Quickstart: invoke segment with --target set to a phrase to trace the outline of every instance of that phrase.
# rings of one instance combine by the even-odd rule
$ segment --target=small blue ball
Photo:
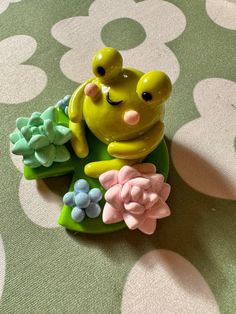
[[[77,222],[81,222],[85,217],[85,213],[84,212],[81,208],[77,207],[74,207],[72,210],[71,215],[72,219]]]
[[[75,202],[76,206],[81,207],[79,208],[84,208],[88,207],[90,203],[90,199],[87,193],[83,192],[78,192],[80,193],[76,194],[75,198]]]
[[[69,206],[74,207],[75,205],[75,200],[74,195],[75,197],[74,192],[68,192],[64,195],[63,199],[63,203]]]
[[[89,195],[91,202],[95,202],[93,203],[99,202],[102,198],[103,195],[102,194],[101,190],[98,188],[94,188],[89,191]]]
[[[69,102],[69,101],[71,97],[71,95],[67,95],[63,98],[63,102],[67,104],[68,106]]]
[[[101,212],[101,207],[96,203],[90,203],[90,205],[85,209],[86,215],[90,218],[95,218],[99,216]]]
[[[86,194],[89,190],[89,185],[85,179],[81,179],[77,181],[76,181],[74,185],[74,191],[77,193],[81,191],[86,192]]]
[[[63,108],[64,102],[63,104],[63,100],[59,100],[57,103],[58,106]]]

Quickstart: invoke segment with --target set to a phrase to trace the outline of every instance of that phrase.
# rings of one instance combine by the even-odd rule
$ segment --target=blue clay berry
[[[102,193],[100,189],[98,188],[94,188],[89,191],[89,195],[91,202],[97,203],[98,202],[102,199]]]
[[[90,203],[90,205],[85,209],[86,215],[90,218],[95,218],[99,216],[101,212],[101,207],[96,203]]]
[[[89,190],[89,185],[86,180],[82,179],[81,179],[77,181],[76,181],[74,185],[74,191],[77,193],[81,191],[85,192],[86,194]]]
[[[75,197],[74,192],[68,192],[64,195],[63,199],[63,203],[69,206],[74,207],[75,205]]]
[[[74,207],[72,210],[71,215],[72,219],[77,222],[81,222],[85,217],[85,213],[84,212],[81,208],[77,207]]]
[[[75,202],[77,206],[81,208],[85,208],[89,206],[90,202],[90,198],[89,198],[88,194],[82,191],[75,195]]]

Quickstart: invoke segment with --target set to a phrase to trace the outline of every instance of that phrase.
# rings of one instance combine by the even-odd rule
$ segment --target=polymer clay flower
[[[64,162],[70,159],[70,154],[67,148],[64,144],[71,139],[71,130],[65,126],[58,123],[58,112],[56,108],[52,106],[47,109],[42,113],[38,112],[33,113],[30,118],[25,117],[21,117],[16,120],[16,125],[19,131],[10,134],[10,141],[14,144],[11,151],[17,155],[22,155],[24,164],[32,168],[36,168],[41,166],[50,167],[55,162]]]
[[[132,166],[125,166],[119,170],[113,170],[103,173],[99,178],[99,180],[102,185],[107,191],[105,194],[106,203],[103,211],[103,222],[107,224],[115,223],[124,220],[127,225],[130,229],[138,229],[147,234],[153,234],[156,228],[156,220],[166,217],[170,215],[170,210],[166,202],[170,192],[170,185],[164,182],[164,178],[162,174],[157,174],[155,166],[152,164],[145,163]]]
[[[80,222],[84,219],[86,215],[90,218],[96,218],[100,215],[101,211],[101,207],[98,203],[102,198],[102,191],[98,188],[94,188],[90,189],[88,182],[84,179],[78,179],[74,184],[74,190],[66,193],[63,198],[64,203],[72,208],[71,216],[74,221]]]
[[[118,1],[112,0],[98,0],[93,2],[89,8],[89,16],[75,16],[60,21],[54,25],[51,31],[54,38],[64,45],[70,48],[62,57],[60,61],[60,67],[63,73],[70,79],[77,82],[83,82],[92,76],[90,64],[91,59],[95,52],[105,46],[116,48],[121,51],[124,59],[124,64],[137,68],[145,72],[147,72],[155,68],[167,73],[173,84],[178,78],[180,69],[178,61],[175,55],[166,44],[176,38],[184,31],[186,24],[185,16],[181,10],[176,6],[166,1],[158,0],[149,0],[136,3],[132,0],[122,0]]]
[[[68,116],[68,112],[69,100],[70,102],[71,95],[67,95],[65,96],[64,97],[64,98],[58,101],[56,106],[60,108],[65,114],[67,116]]]

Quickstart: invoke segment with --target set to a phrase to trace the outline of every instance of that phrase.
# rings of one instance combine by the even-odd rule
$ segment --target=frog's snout
[[[138,124],[138,123],[140,119],[140,115],[137,111],[133,110],[128,110],[130,111],[125,112],[124,117],[124,122],[129,125],[134,125]]]
[[[94,83],[89,83],[85,86],[84,91],[85,95],[91,97],[92,99],[96,99],[98,96],[100,92],[100,90],[98,86]]]

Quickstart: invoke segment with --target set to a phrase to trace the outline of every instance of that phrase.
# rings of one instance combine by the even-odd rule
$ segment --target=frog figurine
[[[103,160],[91,162],[85,165],[84,171],[87,176],[97,178],[103,173],[110,170],[118,170],[125,165],[131,165],[139,163],[157,147],[163,138],[164,134],[164,126],[163,122],[164,114],[164,103],[170,95],[172,87],[169,77],[164,73],[160,71],[152,71],[145,73],[133,68],[123,68],[123,62],[121,54],[115,49],[107,47],[96,52],[92,60],[92,69],[95,76],[89,79],[83,84],[75,90],[70,100],[68,111],[69,119],[69,126],[72,132],[72,146],[76,155],[81,158],[85,158],[89,152],[85,131],[85,124],[98,139],[107,145],[107,152],[114,158],[110,160]]]

